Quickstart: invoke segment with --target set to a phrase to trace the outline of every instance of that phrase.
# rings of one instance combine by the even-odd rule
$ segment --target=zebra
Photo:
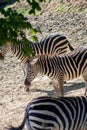
[[[33,50],[36,57],[37,56],[43,54],[47,54],[45,55],[52,54],[56,54],[56,53],[60,55],[61,54],[63,54],[67,52],[68,51],[68,47],[72,52],[73,49],[74,51],[74,49],[69,42],[66,37],[58,33],[54,33],[56,34],[51,34],[46,36],[46,37],[41,39],[40,42],[34,43],[36,42],[31,42],[30,40],[29,44],[30,42],[30,46]],[[5,47],[0,47],[1,48],[0,57],[1,60],[4,59],[5,55],[10,51],[19,59],[20,59],[21,63],[25,64],[24,63],[29,59],[29,57],[24,55],[23,50],[25,46],[25,45],[21,43],[13,45],[15,44],[12,43],[8,43],[3,46]]]
[[[15,128],[16,127],[10,126],[9,126],[8,130],[22,130],[25,124],[26,124],[26,126],[27,130],[87,130],[87,97],[85,96],[67,97],[62,97],[56,98],[50,97],[44,96],[46,97],[39,97],[35,99],[28,103],[27,107],[25,108],[25,112],[24,119],[20,126]]]
[[[30,42],[30,47],[33,49],[35,56],[38,56],[42,54],[47,54],[45,55],[52,54],[56,54],[56,53],[60,55],[66,53],[68,50],[69,48],[72,52],[73,49],[74,51],[74,49],[71,45],[69,41],[67,40],[66,36],[62,36],[64,35],[57,33],[52,34],[48,35],[40,40],[41,41],[37,43],[33,42],[30,41],[29,44]],[[4,60],[5,55],[10,51],[11,52],[20,60],[22,69],[23,69],[23,73],[24,72],[24,68],[26,61],[30,59],[30,57],[29,56],[25,56],[23,52],[23,50],[25,47],[25,45],[20,43],[19,44],[15,44],[15,45],[12,43],[8,43],[3,46],[5,47],[1,47],[0,45],[1,50],[0,55],[0,60]],[[29,90],[25,88],[26,92],[27,91]]]
[[[64,95],[64,87],[63,89],[64,81],[65,81],[74,79],[82,75],[82,76],[85,81],[86,90],[85,88],[85,94],[86,96],[87,86],[87,47],[80,47],[75,49],[69,53],[62,55],[53,55],[49,56],[48,54],[48,56],[44,55],[37,57],[30,62],[31,61],[27,61],[24,69],[25,73],[25,76],[24,83],[28,90],[31,85],[31,83],[39,73],[42,74],[46,75],[53,81],[54,85],[55,94],[57,94],[54,96],[58,96],[59,95],[58,86],[59,88],[61,93],[60,93],[63,97]]]

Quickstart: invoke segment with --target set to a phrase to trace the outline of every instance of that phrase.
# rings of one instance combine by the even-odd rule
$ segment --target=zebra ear
[[[35,65],[37,62],[38,58],[36,58],[32,60],[31,65]]]

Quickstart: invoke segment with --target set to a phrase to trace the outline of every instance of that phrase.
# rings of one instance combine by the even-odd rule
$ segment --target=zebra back
[[[81,96],[77,96],[75,97],[62,97],[58,98],[48,97],[40,97],[32,100],[27,106],[25,110],[25,115],[24,120],[26,120],[27,129],[32,130],[65,130],[87,130],[87,97]],[[13,129],[8,129],[11,130],[19,130],[20,127]],[[21,130],[22,130],[24,126],[20,129]],[[20,126],[22,126],[23,122],[22,123]],[[14,128],[13,126],[12,128]]]
[[[72,52],[73,49],[74,51],[74,49],[69,42],[66,37],[58,33],[54,34],[53,34],[46,36],[44,39],[43,37],[39,43],[41,46],[41,54],[48,54],[46,55],[51,54],[60,54],[58,55],[66,53],[68,51],[68,47]]]
[[[65,80],[68,80],[76,78],[81,75],[82,75],[85,70],[87,66],[87,48],[81,47],[79,48],[78,48],[71,52],[67,54],[61,55],[51,55],[45,56],[47,55],[42,55],[38,58],[37,59],[35,64],[39,66],[39,70],[42,74],[43,71],[43,74],[47,74],[46,75],[51,77],[50,74],[52,73],[54,77],[55,77],[54,74],[53,74],[54,72],[56,76],[57,73],[59,73],[59,71],[65,75],[65,77],[66,75]],[[53,73],[52,72],[53,70]]]
[[[35,56],[37,56],[43,54],[48,54],[46,55],[51,54],[63,54],[67,52],[69,46],[70,50],[73,50],[74,49],[70,44],[66,37],[57,33],[58,34],[53,34],[49,35],[42,39],[41,40],[41,41],[37,43],[31,42],[30,41],[30,45],[33,50],[35,54]],[[20,43],[16,45],[12,44],[13,43],[9,43],[5,45],[2,50],[2,54],[0,54],[1,56],[0,55],[1,59],[3,54],[4,57],[10,50],[16,57],[22,61],[20,62],[24,62],[25,63],[29,57],[24,55],[23,50],[23,49],[25,46],[25,45]]]

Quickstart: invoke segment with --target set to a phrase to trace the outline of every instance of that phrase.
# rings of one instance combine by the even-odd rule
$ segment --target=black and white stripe
[[[33,100],[28,104],[25,111],[25,115],[24,119],[22,123],[18,128],[10,127],[9,130],[22,130],[26,122],[27,130],[87,130],[87,97],[78,96],[76,97],[62,97],[58,98],[46,97],[40,97]]]
[[[51,54],[60,54],[58,55],[66,53],[68,49],[68,47],[71,51],[74,50],[74,49],[69,42],[66,37],[58,33],[54,34],[48,35],[44,38],[43,37],[39,43],[39,46],[41,46],[40,49],[41,47],[41,52],[39,52],[41,53],[37,52],[37,56],[39,54],[48,54],[46,55]],[[35,48],[34,46],[33,48]]]
[[[63,87],[64,81],[71,80],[78,77],[82,75],[85,81],[86,85],[86,90],[87,88],[87,48],[81,47],[79,48],[78,48],[67,54],[63,55],[56,56],[58,55],[52,56],[44,56],[44,55],[39,57],[35,59],[30,63],[31,62],[27,62],[25,68],[25,82],[24,82],[27,87],[29,87],[31,83],[37,75],[39,73],[46,75],[54,81],[58,82],[57,83],[56,86],[54,83],[54,88],[56,92],[57,97],[58,95],[58,88],[59,86],[61,93],[63,97],[64,93]]]
[[[31,42],[30,41],[30,45],[33,50],[35,54],[35,56],[43,54],[49,55],[47,54],[63,54],[67,52],[68,48],[71,50],[75,49],[70,45],[70,44],[66,37],[57,33],[56,34],[52,34],[47,36],[46,37],[41,39],[41,41],[37,43]],[[11,43],[6,44],[4,47],[2,47],[1,51],[2,49],[2,53],[0,53],[0,59],[2,59],[2,56],[4,58],[6,54],[10,51],[17,57],[19,58],[17,59],[20,59],[22,63],[25,63],[28,58],[29,60],[29,57],[25,57],[24,52],[23,54],[23,49],[25,46],[26,45],[19,43],[21,44],[17,44],[15,45]]]

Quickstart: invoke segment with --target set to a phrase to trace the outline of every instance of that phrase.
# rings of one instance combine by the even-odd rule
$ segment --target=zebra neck
[[[42,50],[41,47],[40,43],[37,43],[31,42],[31,46],[35,54],[35,55],[39,55],[43,52],[40,51]]]
[[[37,63],[38,65],[38,71],[42,74],[46,75],[51,78],[52,78],[56,75],[54,75],[55,73],[55,69],[56,71],[55,67],[56,67],[55,63],[55,59],[53,58],[51,58],[47,56],[45,56],[47,57],[43,56],[39,58]],[[54,74],[53,75],[53,73],[54,73]]]

